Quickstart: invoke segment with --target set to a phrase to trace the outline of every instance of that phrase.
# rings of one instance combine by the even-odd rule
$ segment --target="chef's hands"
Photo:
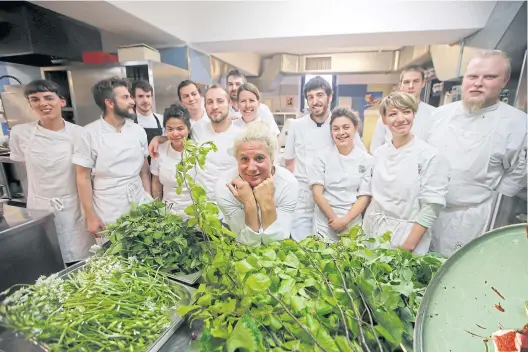
[[[97,215],[93,215],[91,216],[87,216],[86,218],[87,224],[87,228],[94,238],[99,238],[102,236],[98,233],[107,229],[103,221]]]
[[[253,193],[257,202],[262,206],[263,204],[270,205],[274,205],[274,201],[275,189],[272,175],[264,181],[253,189]]]
[[[253,191],[249,183],[239,178],[233,180],[230,184],[226,184],[229,189],[235,198],[241,203],[245,206],[249,205],[252,206],[256,205],[256,200],[254,196]]]
[[[335,232],[340,233],[344,231],[347,227],[350,222],[350,220],[346,217],[339,217],[335,216],[337,217],[331,218],[328,220],[328,224]]]
[[[148,147],[148,152],[151,157],[152,158],[156,158],[159,156],[158,149],[159,144],[163,143],[169,139],[165,136],[155,136],[151,141]]]

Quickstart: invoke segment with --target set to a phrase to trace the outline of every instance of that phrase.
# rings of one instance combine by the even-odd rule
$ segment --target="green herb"
[[[0,313],[5,316],[4,325],[41,344],[46,345],[52,351],[145,351],[171,323],[169,313],[188,293],[182,288],[168,284],[166,277],[160,273],[140,263],[134,258],[125,259],[113,256],[93,257],[82,269],[72,273],[64,280],[55,274],[45,278],[41,278],[33,285],[25,286],[10,295],[0,307]],[[8,295],[15,288],[11,288],[2,294]]]

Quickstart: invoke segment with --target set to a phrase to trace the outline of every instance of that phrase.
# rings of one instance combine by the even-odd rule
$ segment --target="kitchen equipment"
[[[446,261],[430,282],[420,306],[416,322],[414,348],[416,352],[471,352],[487,351],[484,340],[498,330],[500,325],[507,329],[521,329],[528,321],[525,303],[528,299],[528,223],[503,227],[487,233],[467,244]],[[493,351],[493,343],[490,339],[487,343],[489,351]]]

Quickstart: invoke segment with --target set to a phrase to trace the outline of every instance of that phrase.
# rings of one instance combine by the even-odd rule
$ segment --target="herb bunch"
[[[182,299],[188,298],[188,293],[182,288],[168,284],[164,275],[140,263],[133,257],[127,259],[115,256],[93,257],[83,268],[70,274],[67,279],[63,279],[54,274],[46,278],[42,277],[33,285],[25,285],[5,299],[0,308],[0,312],[5,318],[3,324],[53,351],[145,351],[171,323],[170,313]],[[2,294],[7,295],[15,288],[13,287]]]

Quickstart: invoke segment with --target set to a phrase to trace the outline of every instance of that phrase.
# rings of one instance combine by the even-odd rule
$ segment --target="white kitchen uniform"
[[[438,108],[432,116],[433,123],[426,137],[426,141],[440,150],[448,160],[450,168],[450,180],[446,208],[442,210],[433,228],[433,241],[431,249],[448,256],[461,247],[482,234],[492,213],[492,192],[496,191],[512,198],[527,184],[526,173],[527,116],[524,112],[501,102],[484,109],[470,113],[463,107],[462,102],[458,101]]]
[[[61,250],[63,261],[69,263],[85,259],[90,256],[89,249],[95,242],[94,238],[87,230],[86,222],[82,212],[77,190],[75,167],[72,163],[73,145],[83,131],[82,127],[66,122],[63,131],[52,131],[42,127],[36,122],[13,126],[10,136],[11,159],[18,162],[25,162],[28,179],[28,191],[27,208],[52,212],[55,216],[54,221]]]
[[[314,159],[309,171],[309,182],[310,186],[317,185],[324,186],[323,195],[337,216],[342,217],[347,214],[360,195],[370,195],[370,180],[372,172],[373,157],[363,150],[355,148],[347,155],[341,155],[335,145],[330,147],[319,152]],[[328,224],[328,219],[316,204],[315,208],[314,227],[313,232],[325,238],[335,241],[339,239],[338,235]],[[363,218],[360,215],[349,224],[348,228],[361,223]]]
[[[191,127],[193,127],[197,122],[202,121],[210,121],[210,120],[206,112],[206,111],[204,107],[202,117],[200,119],[196,120],[190,119]]]
[[[278,136],[280,133],[280,131],[273,115],[270,110],[266,105],[261,103],[258,109],[258,118],[253,121],[259,120],[263,122],[268,125],[273,135]],[[238,117],[234,122],[238,127],[243,128],[247,125],[242,119],[240,111],[235,111],[232,109],[232,114]]]
[[[298,182],[291,172],[284,168],[276,166],[273,178],[275,189],[275,194],[274,199],[277,210],[277,220],[266,229],[260,229],[257,233],[248,227],[245,222],[245,214],[243,206],[233,195],[226,184],[232,182],[233,179],[238,178],[238,165],[233,170],[228,172],[221,177],[216,186],[216,197],[220,210],[224,214],[226,222],[234,233],[238,235],[237,240],[241,243],[252,246],[255,246],[289,238],[297,200]]]
[[[244,121],[241,117],[238,119],[233,121],[234,124],[240,128],[244,129],[247,125],[255,121],[260,121],[266,124],[270,129],[271,134],[275,136],[277,136],[281,133],[274,119],[272,120],[267,119],[267,120],[264,119],[260,117],[258,117],[254,120],[248,123],[244,122]]]
[[[295,165],[294,174],[299,182],[299,195],[296,212],[292,229],[292,236],[295,240],[299,241],[311,235],[313,231],[313,223],[315,204],[309,183],[308,174],[308,169],[313,159],[319,151],[330,147],[333,143],[330,126],[330,117],[320,126],[312,120],[310,113],[291,122],[291,126],[288,132],[284,156],[286,160],[295,159]],[[366,149],[357,132],[354,139],[355,148],[366,151]]]
[[[85,126],[80,139],[76,142],[73,163],[88,168],[92,168],[93,188],[93,201],[96,214],[106,223],[113,223],[130,209],[132,203],[142,204],[151,201],[152,197],[144,189],[140,175],[145,159],[148,154],[147,136],[145,131],[140,125],[136,124],[130,119],[126,119],[120,133],[111,125],[101,118]]]
[[[163,188],[163,201],[172,204],[171,209],[172,212],[186,218],[187,216],[184,212],[187,207],[192,204],[192,199],[189,190],[185,184],[182,187],[182,191],[179,196],[176,192],[177,185],[176,176],[176,170],[177,164],[182,160],[182,154],[172,148],[170,140],[159,145],[159,157],[152,160],[150,167],[151,174],[158,176]],[[186,173],[195,180],[196,177],[196,169],[193,168]]]
[[[371,184],[371,191],[372,201],[365,214],[363,228],[370,237],[379,237],[388,231],[392,232],[391,237],[391,242],[394,247],[401,246],[406,240],[411,231],[423,204],[438,204],[444,206],[448,185],[448,164],[444,157],[434,148],[416,137],[410,142],[397,150],[392,143],[385,144],[378,148],[374,155],[374,163]],[[429,228],[413,252],[420,255],[428,252],[431,240],[431,231]]]
[[[208,199],[214,202],[215,186],[219,176],[237,166],[237,162],[233,152],[234,141],[240,134],[243,130],[233,124],[225,131],[217,134],[213,129],[211,121],[201,120],[192,127],[192,139],[200,144],[207,142],[213,142],[216,146],[218,150],[216,152],[210,151],[207,155],[204,169],[199,168],[197,171],[197,182],[205,188],[207,193]]]
[[[424,139],[424,134],[432,113],[434,112],[436,108],[430,105],[420,101],[419,104],[417,113],[416,113],[412,128],[412,133],[419,138]],[[379,146],[387,143],[391,143],[392,137],[391,133],[387,126],[383,124],[381,116],[378,119],[371,142],[370,147],[370,151],[372,155]]]

